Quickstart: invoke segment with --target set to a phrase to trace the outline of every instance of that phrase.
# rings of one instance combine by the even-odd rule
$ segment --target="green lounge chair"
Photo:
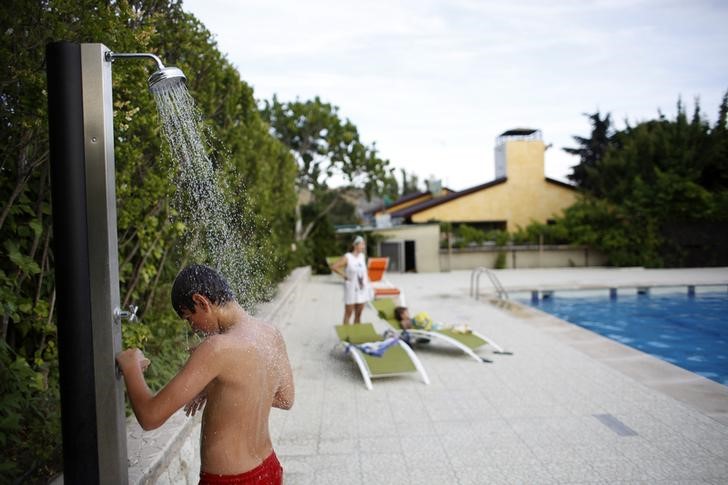
[[[385,341],[382,337],[378,335],[371,323],[361,323],[348,325],[339,325],[335,327],[339,340],[346,345],[347,352],[357,365],[365,382],[367,389],[372,390],[371,378],[375,378],[401,375],[414,372],[418,372],[425,384],[429,384],[429,379],[423,366],[413,351],[405,343],[400,340],[386,349],[381,357],[369,355],[360,349],[357,345]]]
[[[426,330],[413,328],[406,331],[415,338],[424,338],[449,344],[461,350],[474,359],[479,362],[490,362],[490,361],[478,355],[475,350],[486,345],[490,345],[495,349],[493,353],[509,355],[512,353],[506,351],[493,340],[475,331],[465,334],[448,329],[434,330]],[[394,330],[401,333],[403,330],[399,322],[394,316],[395,304],[391,299],[378,299],[370,302],[381,318],[385,320]]]

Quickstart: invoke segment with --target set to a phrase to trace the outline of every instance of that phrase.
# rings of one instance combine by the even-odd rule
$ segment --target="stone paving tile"
[[[318,443],[317,438],[299,439],[281,438],[276,445],[276,452],[286,456],[308,456],[317,453]]]
[[[677,465],[684,467],[694,477],[704,479],[721,479],[725,480],[725,483],[728,483],[728,461],[718,459],[694,458],[692,459],[681,459],[676,461]]]
[[[482,465],[477,467],[471,466],[455,467],[455,474],[460,485],[481,485],[485,484],[502,485],[512,485],[514,482],[509,479],[499,468],[488,465]]]
[[[637,465],[626,458],[620,459],[613,459],[593,460],[589,462],[589,466],[596,471],[596,473],[606,480],[642,481],[647,481],[655,478],[652,474],[648,473],[645,468]]]
[[[359,440],[352,438],[344,439],[320,439],[318,442],[318,454],[350,454],[366,448],[360,447]]]
[[[289,470],[284,462],[284,481],[286,485],[314,485],[317,483],[315,475],[312,473],[307,473],[293,472]]]
[[[473,425],[476,420],[464,420],[461,414],[456,415],[456,419],[451,419],[439,421],[433,421],[433,426],[438,436],[448,436],[453,435],[460,439],[464,439],[473,438],[478,439],[482,438],[482,432]]]
[[[358,441],[358,449],[367,453],[400,453],[404,451],[401,443],[401,439],[397,436],[390,436],[388,437],[378,437],[360,438]]]
[[[576,464],[586,464],[587,462],[576,450],[566,447],[558,447],[541,446],[537,447],[530,447],[531,451],[538,461],[543,464],[575,463]]]
[[[563,462],[561,463],[549,463],[544,465],[544,470],[548,472],[552,477],[560,483],[601,483],[605,478],[589,464],[569,462]]]
[[[673,435],[657,440],[654,444],[655,448],[663,454],[675,458],[680,459],[703,458],[708,459],[716,457],[725,456],[718,453],[711,453],[706,447],[678,435]]]
[[[457,477],[455,472],[451,467],[450,469],[449,462],[446,466],[424,467],[416,467],[408,469],[409,475],[410,483],[415,484],[422,484],[426,483],[437,484],[448,484],[457,483]]]
[[[350,472],[335,470],[322,470],[315,473],[313,479],[313,483],[316,485],[339,485],[343,484],[352,485],[359,485],[364,483],[361,472],[360,471],[354,472]],[[287,476],[285,482],[288,485],[289,482]]]
[[[635,464],[645,473],[651,476],[653,480],[663,481],[674,480],[688,480],[697,478],[693,472],[692,467],[686,467],[681,463],[675,460],[658,459],[649,461],[649,464],[641,463]]]
[[[423,468],[430,469],[430,468],[445,469],[449,470],[451,466],[450,460],[444,450],[437,452],[419,451],[407,450],[403,453],[404,457],[404,463],[408,469],[419,469]]]
[[[401,483],[410,484],[409,474],[404,464],[404,456],[400,453],[389,453],[385,454],[379,453],[375,454],[365,453],[361,453],[359,457],[360,459],[362,482],[368,483],[396,484]]]
[[[441,438],[435,435],[430,436],[400,437],[401,448],[404,453],[420,452],[429,453],[432,455],[444,455],[444,449]]]
[[[457,447],[446,448],[445,454],[449,462],[454,469],[466,468],[470,468],[484,464],[489,466],[496,467],[496,465],[490,461],[485,449],[473,446],[469,447],[455,448]]]
[[[600,461],[618,461],[625,458],[623,454],[618,451],[613,445],[602,443],[590,443],[588,444],[580,444],[567,448],[569,452],[588,463],[594,463]]]
[[[352,453],[350,454],[320,454],[310,457],[314,467],[314,471],[317,475],[324,471],[345,473],[348,474],[356,474],[360,473],[361,469],[360,461],[358,457],[358,453]]]
[[[512,483],[523,484],[557,484],[558,482],[554,476],[542,465],[538,464],[521,464],[516,465],[502,466],[500,468],[503,475],[509,479]]]
[[[304,477],[312,477],[315,472],[315,467],[310,455],[304,455],[296,456],[276,452],[277,455],[284,469],[287,482],[289,475],[298,475]]]
[[[500,467],[509,466],[520,464],[528,464],[539,463],[536,456],[527,445],[522,443],[508,444],[493,443],[492,445],[484,449],[487,462],[488,462]]]
[[[394,427],[397,435],[401,437],[411,437],[432,436],[436,435],[436,431],[432,422],[428,419],[414,423],[410,422],[397,422]]]

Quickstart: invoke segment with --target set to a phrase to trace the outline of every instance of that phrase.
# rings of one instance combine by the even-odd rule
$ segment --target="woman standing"
[[[352,244],[352,251],[348,252],[333,264],[331,266],[332,271],[337,273],[343,276],[345,280],[344,285],[345,310],[343,323],[348,325],[352,312],[354,315],[354,323],[360,323],[361,315],[365,303],[370,300],[372,291],[368,276],[367,265],[364,252],[366,246],[363,236],[356,236]]]

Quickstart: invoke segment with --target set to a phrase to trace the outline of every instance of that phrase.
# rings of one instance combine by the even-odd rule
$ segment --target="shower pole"
[[[54,42],[46,46],[49,131],[56,289],[58,306],[58,336],[64,476],[64,483],[128,483],[128,470],[124,397],[121,379],[116,373],[115,354],[121,350],[121,320],[115,317],[119,310],[118,251],[116,210],[111,63],[104,58],[109,50],[104,45]]]

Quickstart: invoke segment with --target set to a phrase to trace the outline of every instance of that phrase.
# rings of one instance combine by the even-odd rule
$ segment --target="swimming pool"
[[[602,292],[558,291],[548,298],[532,302],[529,298],[516,296],[516,300],[598,333],[604,336],[647,353],[722,384],[728,385],[728,293],[724,286],[722,290],[699,291],[693,296],[688,295],[687,288],[653,291],[646,294],[638,294],[636,290],[620,291],[615,299],[610,298],[608,289]]]

